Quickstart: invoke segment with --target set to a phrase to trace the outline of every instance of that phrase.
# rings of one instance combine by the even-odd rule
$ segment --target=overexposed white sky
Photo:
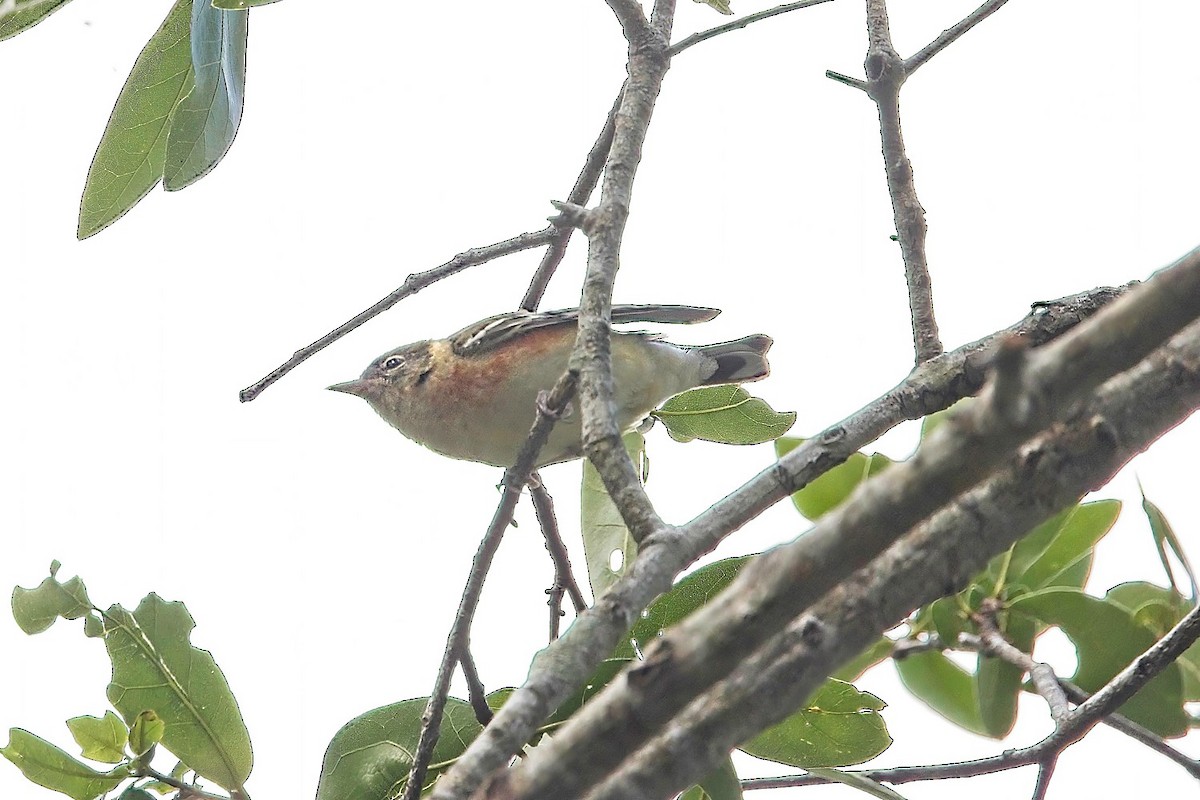
[[[192,641],[212,651],[236,692],[256,748],[250,790],[258,799],[311,796],[327,740],[363,710],[428,693],[471,555],[495,505],[499,470],[443,459],[401,438],[359,401],[322,388],[357,375],[371,358],[397,344],[446,333],[517,304],[539,255],[533,251],[474,269],[424,291],[315,357],[248,406],[237,403],[237,390],[404,281],[466,249],[537,228],[569,189],[623,78],[624,42],[601,0],[331,6],[291,0],[252,11],[245,117],[232,151],[213,173],[180,194],[153,193],[113,227],[82,243],[73,240],[79,192],[106,117],[137,53],[171,6],[166,0],[117,4],[78,0],[33,30],[0,44],[0,224],[5,282],[0,298],[3,418],[0,436],[0,588],[38,583],[55,557],[86,582],[95,603],[133,606],[150,590],[186,603],[198,622]],[[874,106],[861,94],[824,78],[825,68],[859,76],[865,48],[862,2],[839,0],[730,33],[679,55],[664,85],[638,177],[615,300],[720,305],[726,313],[702,327],[670,331],[679,342],[701,344],[761,331],[775,337],[772,377],[753,389],[779,409],[798,411],[797,435],[820,430],[894,385],[912,364],[906,298],[881,163]],[[1196,3],[1014,0],[913,77],[902,96],[903,127],[929,223],[929,258],[942,337],[950,349],[1018,320],[1031,302],[1145,277],[1200,242]],[[0,613],[0,727],[22,726],[73,750],[63,719],[104,712],[109,668],[101,645],[67,622],[31,639]],[[488,689],[520,683],[546,632],[545,594],[553,575],[529,506],[524,503],[488,578],[473,644]],[[1135,473],[1200,560],[1200,522],[1190,464],[1200,428],[1192,419],[1096,495],[1124,499],[1127,512],[1098,553],[1092,589],[1134,579],[1163,580],[1137,500]],[[651,493],[667,520],[684,521],[770,463],[771,449],[672,443],[660,428],[650,435]],[[894,765],[977,757],[1033,742],[1050,729],[1039,699],[1026,697],[1017,731],[1005,746],[963,733],[908,699],[887,666],[859,683],[891,704],[885,715],[897,743],[879,762]],[[1138,790],[1195,791],[1184,771],[1118,735],[1100,729],[1061,759],[1050,796],[1122,797]],[[903,55],[913,52],[976,6],[974,0],[893,0],[892,31]],[[1026,796],[1035,776],[1031,771],[900,789],[912,799]],[[783,503],[728,540],[714,557],[760,550],[798,535],[807,525]],[[578,569],[583,570],[577,531],[578,463],[545,470]],[[546,308],[576,305],[585,252],[578,239],[550,288]],[[726,21],[709,8],[681,1],[675,38]],[[49,797],[0,763],[0,797]],[[878,444],[890,456],[907,455],[917,435],[909,425]],[[844,787],[787,791],[786,797],[850,796]],[[787,772],[745,759],[743,775]],[[771,5],[734,1],[740,15]],[[1179,746],[1200,757],[1196,734]]]

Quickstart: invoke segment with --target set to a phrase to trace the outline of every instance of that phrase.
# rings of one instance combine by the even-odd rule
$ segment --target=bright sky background
[[[95,603],[134,606],[147,591],[185,602],[199,623],[192,641],[212,651],[235,690],[256,746],[250,790],[258,799],[312,797],[325,744],[344,722],[373,707],[428,693],[471,555],[497,501],[498,470],[444,459],[402,439],[357,399],[322,391],[394,345],[446,333],[517,304],[539,255],[526,252],[432,286],[313,359],[247,406],[236,391],[405,280],[462,250],[542,227],[551,199],[565,196],[623,77],[624,42],[601,0],[384,4],[343,9],[291,0],[252,11],[245,118],[233,150],[213,173],[181,194],[153,193],[113,227],[80,244],[73,239],[79,194],[98,138],[130,65],[171,4],[78,2],[1,47],[0,212],[6,282],[0,301],[3,401],[0,588],[38,583],[54,557],[85,580]],[[798,411],[797,434],[823,429],[903,379],[912,361],[906,299],[881,164],[874,107],[862,94],[824,78],[825,68],[860,76],[865,44],[862,2],[839,0],[720,37],[679,55],[663,89],[638,177],[615,300],[720,305],[726,313],[706,326],[670,332],[694,345],[762,331],[775,337],[772,377],[754,388],[778,409]],[[1197,3],[1015,0],[916,74],[901,96],[904,129],[929,227],[929,256],[942,338],[954,348],[1022,318],[1030,302],[1144,277],[1200,243]],[[29,639],[0,613],[0,728],[22,726],[73,750],[63,719],[104,712],[108,659],[74,622]],[[1163,580],[1137,500],[1135,473],[1200,560],[1200,521],[1191,469],[1200,423],[1192,419],[1097,495],[1125,500],[1126,514],[1100,549],[1091,587],[1098,593],[1125,579]],[[544,643],[550,565],[527,503],[490,574],[473,644],[488,689],[521,683],[532,652]],[[672,443],[660,428],[650,435],[651,494],[666,519],[683,522],[769,464],[771,449]],[[981,756],[1035,741],[1050,729],[1042,702],[1026,697],[1018,730],[1005,746],[963,733],[911,701],[886,666],[859,683],[892,704],[885,715],[897,743],[880,764],[913,764]],[[1182,769],[1103,728],[1063,756],[1050,796],[1195,790]],[[891,20],[898,49],[909,55],[977,5],[973,0],[895,0]],[[1028,769],[1006,775],[901,787],[908,798],[1027,797],[1035,775]],[[798,535],[807,525],[783,503],[729,539],[717,556],[756,551]],[[546,470],[578,568],[577,463]],[[547,308],[576,305],[585,249],[577,239],[550,290]],[[708,8],[680,0],[676,37],[726,21]],[[0,763],[0,797],[50,797]],[[906,456],[916,437],[909,425],[878,444],[890,456]],[[781,796],[849,797],[837,787]],[[787,772],[745,760],[743,775]],[[770,4],[734,0],[743,15]],[[1196,734],[1179,746],[1200,757]]]

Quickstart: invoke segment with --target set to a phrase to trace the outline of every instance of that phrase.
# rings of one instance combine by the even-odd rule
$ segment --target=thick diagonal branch
[[[786,716],[801,704],[834,668],[853,657],[912,609],[959,588],[1024,532],[1107,481],[1127,461],[1200,407],[1200,323],[1195,323],[1136,366],[1106,383],[1086,406],[1011,457],[1003,472],[949,505],[836,588],[807,612],[798,616],[726,678],[692,700],[664,732],[632,756],[620,770],[587,798],[591,800],[609,800],[620,797],[661,798],[701,777],[735,746]],[[1066,715],[1055,733],[1036,746],[992,760],[997,768],[1046,762],[1127,698],[1195,640],[1200,626],[1198,610],[1090,700]]]
[[[606,658],[650,601],[670,588],[675,577],[697,558],[713,549],[723,538],[902,422],[917,419],[948,407],[961,398],[978,392],[983,384],[988,354],[999,340],[1017,336],[1035,347],[1057,338],[1121,295],[1125,289],[1101,288],[1051,302],[1039,303],[1028,316],[1010,327],[921,365],[899,384],[854,414],[815,436],[674,533],[652,537],[643,543],[629,572],[620,579],[555,642],[535,656],[528,679],[435,787],[435,800],[465,799],[494,769],[502,768],[526,743],[546,717],[588,678],[599,662]]]
[[[611,743],[633,748],[657,733],[689,702],[739,665],[743,653],[757,648],[838,583],[881,553],[909,528],[986,477],[1023,442],[1064,415],[1077,400],[1114,375],[1133,365],[1200,314],[1200,252],[1198,248],[1055,342],[1028,354],[1009,343],[998,351],[997,372],[985,401],[939,428],[914,457],[861,485],[852,500],[824,517],[805,537],[753,560],[719,599],[691,615],[649,648],[645,662],[632,668],[578,712],[556,736],[512,771],[511,783],[522,788],[513,795],[528,798],[574,796],[604,777],[624,754]],[[539,769],[550,762],[562,769]]]

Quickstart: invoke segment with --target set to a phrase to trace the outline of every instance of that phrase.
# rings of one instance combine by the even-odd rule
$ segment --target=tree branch
[[[688,36],[669,47],[669,55],[674,56],[699,43],[723,34],[744,28],[753,23],[793,11],[825,3],[832,0],[802,0],[798,2],[794,2],[781,5],[745,16],[730,22]]]
[[[264,390],[313,355],[407,297],[436,282],[470,267],[480,265],[504,256],[551,243],[559,229],[549,226],[540,231],[521,234],[501,242],[463,251],[444,264],[423,272],[410,274],[402,285],[367,309],[307,346],[295,352],[293,356],[255,383],[239,392],[240,402],[251,402]]]
[[[422,717],[422,725],[409,776],[401,800],[415,800],[419,797],[438,736],[454,667],[460,661],[469,641],[470,628],[487,572],[504,533],[512,522],[514,510],[522,489],[529,482],[538,454],[548,438],[553,426],[574,395],[577,377],[573,371],[568,371],[559,380],[544,402],[538,404],[535,421],[513,467],[506,470],[501,484],[502,496],[490,525],[477,551],[447,642],[432,692]]]
[[[1009,0],[989,0],[962,20],[944,31],[927,46],[905,60],[904,67],[906,74],[910,76],[926,62],[961,36],[1003,6]]]
[[[879,558],[838,585],[812,609],[792,621],[720,683],[694,698],[668,729],[628,759],[619,771],[587,797],[592,800],[620,797],[662,797],[702,776],[732,748],[793,712],[835,667],[851,658],[913,608],[960,588],[994,555],[1009,547],[1021,534],[1109,479],[1122,465],[1200,406],[1200,323],[1194,324],[1132,369],[1109,381],[1082,410],[1014,454],[1004,471],[921,524]],[[1200,631],[1198,610],[1099,693],[1111,695],[1088,712],[1073,711],[1080,719],[1079,735],[1144,684],[1174,656],[1185,650]],[[954,777],[1044,762],[1073,740],[1057,732],[1036,745],[954,768]],[[733,599],[719,597],[696,614],[712,608],[741,606]],[[574,722],[574,717],[554,740],[558,743]],[[605,747],[604,743],[589,740],[584,747]],[[1058,730],[1070,731],[1069,717]],[[585,709],[613,690],[612,685]]]
[[[980,631],[977,641],[979,650],[985,655],[1000,659],[1028,673],[1035,688],[1047,703],[1052,718],[1056,725],[1061,724],[1070,710],[1068,700],[1056,674],[1048,664],[1036,661],[1028,654],[1008,642],[1000,630],[996,618],[999,607],[997,601],[987,600],[981,610],[972,617]]]
[[[465,799],[491,772],[504,766],[523,746],[546,717],[588,678],[598,663],[608,656],[649,602],[670,588],[675,577],[689,564],[718,545],[724,537],[830,469],[896,425],[947,408],[961,398],[978,392],[983,384],[988,354],[1000,338],[1019,337],[1035,347],[1061,336],[1124,293],[1127,289],[1101,288],[1035,306],[1030,314],[1010,327],[921,365],[897,386],[851,416],[815,436],[680,529],[654,536],[643,543],[629,572],[620,579],[555,642],[535,656],[526,684],[512,695],[493,720],[434,788],[434,800]]]
[[[1133,365],[1200,314],[1200,247],[1060,339],[1027,355],[1013,353],[1014,344],[1000,348],[996,374],[985,400],[937,429],[914,457],[862,484],[850,500],[825,516],[799,540],[766,553],[746,565],[720,599],[700,608],[648,648],[645,662],[634,665],[570,719],[555,737],[509,772],[514,797],[575,797],[604,777],[628,751],[658,732],[692,699],[739,666],[746,651],[756,649],[820,597],[885,550],[910,527],[989,475],[1017,446],[1057,419],[1106,379]]]
[[[553,501],[539,475],[536,471],[530,484],[531,495],[536,515],[555,569],[554,586],[546,593],[550,595],[550,641],[557,639],[562,615],[561,602],[565,593],[570,595],[576,616],[587,608],[587,604],[573,574],[567,550],[561,538],[554,510]]]

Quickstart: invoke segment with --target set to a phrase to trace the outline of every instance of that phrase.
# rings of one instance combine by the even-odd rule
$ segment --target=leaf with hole
[[[586,564],[593,597],[597,598],[625,573],[637,553],[637,546],[606,490],[599,474],[589,460],[584,459],[581,489],[581,520]],[[644,475],[645,441],[641,433],[629,432],[623,439],[627,451],[640,473]]]

